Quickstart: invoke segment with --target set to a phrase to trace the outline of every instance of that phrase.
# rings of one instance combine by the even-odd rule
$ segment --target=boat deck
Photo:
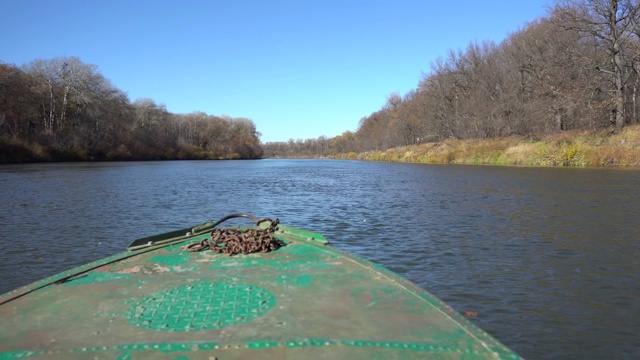
[[[41,357],[46,358],[180,359],[275,358],[365,358],[369,359],[444,358],[456,359],[493,358],[514,359],[518,356],[435,297],[386,269],[330,246],[321,235],[280,225],[275,235],[288,244],[273,252],[230,256],[209,251],[187,252],[182,246],[209,238],[209,232],[168,243],[141,247],[77,268],[0,296],[0,359]]]

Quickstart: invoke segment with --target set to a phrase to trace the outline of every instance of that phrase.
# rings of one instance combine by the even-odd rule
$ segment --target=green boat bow
[[[434,296],[407,280],[382,267],[331,246],[322,235],[246,216],[258,224],[249,228],[239,228],[239,232],[260,231],[266,233],[282,245],[272,249],[267,245],[258,252],[229,256],[215,231],[222,221],[206,223],[198,226],[134,241],[127,251],[56,275],[0,296],[0,359],[43,358],[193,359],[262,358],[348,358],[391,359],[396,358],[519,359],[517,355]],[[198,252],[187,251],[198,244],[210,246],[199,246]],[[230,232],[229,239],[243,240]]]

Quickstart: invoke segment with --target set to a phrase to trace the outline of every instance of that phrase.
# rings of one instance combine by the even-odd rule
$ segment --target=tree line
[[[619,132],[624,126],[640,123],[638,104],[640,93],[640,9],[637,0],[562,0],[556,2],[546,15],[510,35],[498,44],[490,41],[472,42],[463,50],[451,51],[431,63],[429,71],[423,74],[416,88],[406,94],[392,93],[381,109],[361,119],[355,132],[347,131],[340,136],[264,144],[265,156],[326,156],[351,152],[382,151],[394,147],[453,139],[484,139],[511,136],[535,137],[569,130],[610,128],[612,132]]]
[[[131,102],[126,94],[112,85],[110,81],[100,74],[95,65],[86,64],[76,57],[61,57],[47,60],[35,60],[20,67],[0,62],[0,163],[42,161],[105,160],[211,159],[227,158],[236,159],[247,159],[260,158],[263,154],[255,124],[250,119],[208,115],[202,112],[183,114],[170,113],[163,104],[159,104],[150,99],[139,99]]]

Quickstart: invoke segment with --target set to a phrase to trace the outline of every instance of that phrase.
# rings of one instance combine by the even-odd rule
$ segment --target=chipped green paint
[[[198,271],[199,267],[198,265],[188,266],[183,266],[177,265],[179,266],[172,266],[169,270],[169,271],[178,273],[185,272],[193,272]]]
[[[48,352],[38,351],[24,351],[0,352],[0,360],[19,359],[31,358],[47,354],[58,355],[76,353],[86,353],[86,354],[117,351],[121,352],[117,359],[132,359],[136,351],[157,351],[163,353],[170,353],[219,350],[233,351],[250,350],[259,350],[271,348],[298,348],[313,347],[317,348],[332,347],[377,348],[422,353],[440,354],[444,356],[448,354],[456,354],[465,358],[474,359],[483,359],[497,354],[490,351],[462,350],[457,348],[429,343],[359,340],[347,339],[343,340],[316,338],[306,338],[304,339],[290,339],[278,341],[262,340],[235,343],[225,343],[205,341],[199,342],[151,343],[126,344],[111,346],[79,348],[63,351],[52,351]],[[520,359],[516,354],[500,354],[506,359]]]
[[[265,289],[252,285],[236,283],[222,283],[205,283],[174,288],[149,295],[129,307],[126,315],[129,322],[139,327],[153,330],[179,332],[200,331],[223,328],[234,325],[249,322],[261,316],[275,304],[275,297]]]
[[[16,351],[4,352],[0,352],[0,360],[9,359],[23,359],[35,357],[44,355],[46,353],[43,351],[33,351],[26,350],[22,351]]]
[[[316,260],[309,258],[292,260],[285,257],[277,261],[267,258],[260,257],[260,254],[253,254],[249,255],[241,255],[236,258],[228,258],[228,260],[223,260],[219,258],[215,259],[207,269],[214,271],[219,270],[227,270],[239,267],[246,268],[271,267],[283,271],[293,271],[311,269],[320,269],[330,267],[333,265],[329,263],[321,263]],[[314,255],[318,256],[318,252]]]
[[[319,253],[329,258],[335,259],[340,257],[339,255],[331,251],[328,251],[321,247],[316,247],[306,246],[302,244],[292,244],[292,246],[288,246],[280,249],[279,251],[285,252],[294,255],[311,258],[317,257]]]
[[[296,276],[295,285],[301,287],[306,287],[310,285],[313,279],[313,277],[309,274],[302,274],[297,277]]]
[[[86,285],[90,284],[108,282],[130,278],[132,276],[129,274],[124,274],[114,273],[106,271],[94,271],[84,274],[66,281],[64,284],[73,286]]]
[[[160,255],[152,257],[151,261],[169,266],[177,266],[185,264],[190,262],[191,258],[191,253],[185,252],[175,254],[167,255]]]
[[[253,341],[245,344],[246,347],[250,349],[258,350],[277,347],[283,345],[283,343],[276,341]]]
[[[132,360],[133,358],[133,354],[129,351],[125,351],[116,358],[116,360]]]
[[[377,289],[356,289],[352,291],[352,296],[358,304],[367,308],[371,308],[374,304],[377,309],[386,309],[390,311],[394,311],[404,313],[422,313],[424,310],[424,303],[417,298],[408,293],[401,291],[393,287],[381,287]]]

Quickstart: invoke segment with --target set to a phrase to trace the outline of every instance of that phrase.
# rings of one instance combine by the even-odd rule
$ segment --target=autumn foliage
[[[250,159],[262,157],[262,150],[255,125],[250,119],[214,116],[199,112],[188,114],[175,114],[168,112],[163,104],[158,104],[150,99],[141,99],[131,102],[125,93],[115,87],[97,71],[97,66],[85,64],[75,57],[62,57],[48,60],[35,60],[21,67],[8,64],[0,64],[0,163],[14,163],[42,161],[131,160],[208,159]]]
[[[620,133],[624,127],[640,123],[640,10],[637,1],[627,0],[558,0],[545,17],[536,20],[510,35],[499,44],[490,41],[470,43],[466,49],[454,50],[432,62],[428,71],[424,73],[416,88],[405,94],[392,93],[382,108],[361,119],[356,130],[334,137],[264,144],[265,155],[274,157],[321,156],[349,158],[361,153],[383,153],[389,149],[431,144],[447,148],[446,144],[469,139],[485,140],[502,138],[533,139],[574,131],[604,131],[613,134]],[[549,159],[550,164],[567,162],[562,159]]]

